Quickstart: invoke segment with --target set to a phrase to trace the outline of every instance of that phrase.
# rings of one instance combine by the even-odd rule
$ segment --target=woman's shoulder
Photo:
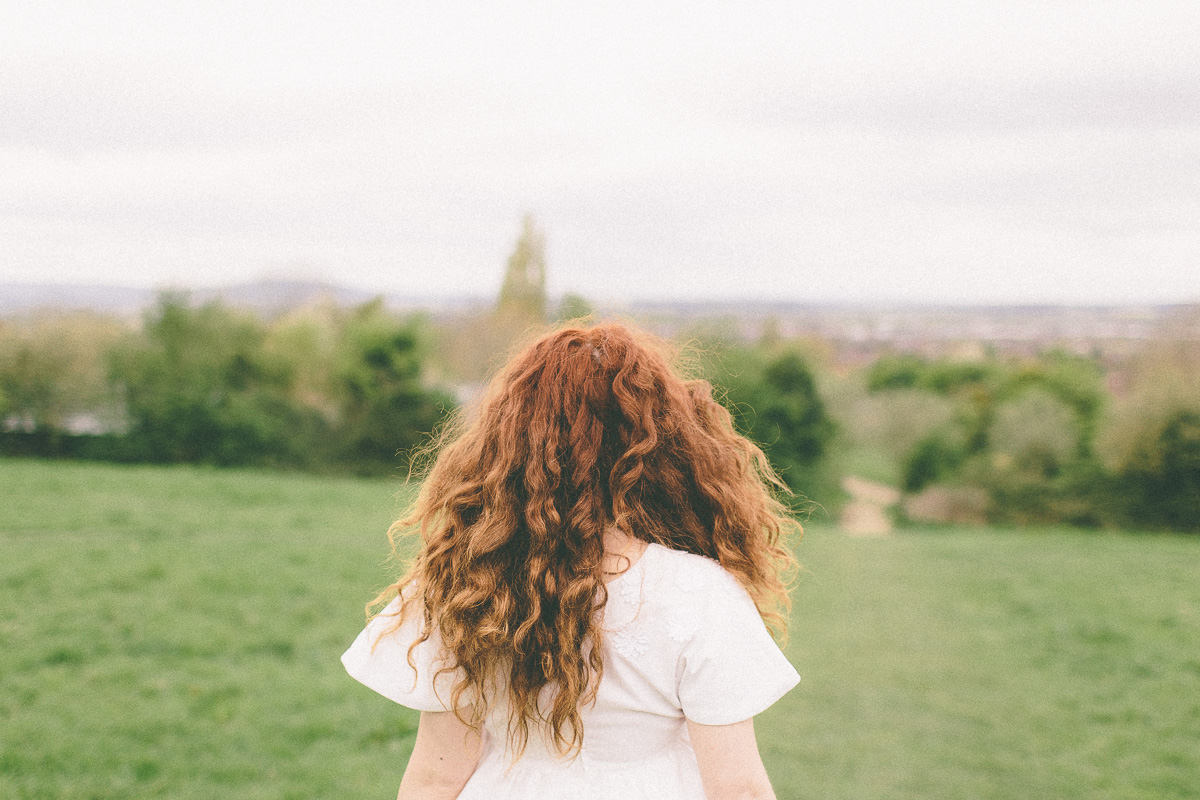
[[[702,555],[674,549],[658,544],[650,544],[645,555],[652,555],[651,567],[657,566],[661,577],[667,579],[679,589],[688,593],[697,593],[703,591],[736,591],[741,589],[735,577],[716,560]]]

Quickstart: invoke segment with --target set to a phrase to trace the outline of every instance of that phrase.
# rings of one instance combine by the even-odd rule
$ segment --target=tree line
[[[425,353],[420,320],[398,318],[376,301],[346,310],[330,305],[302,309],[271,321],[214,302],[195,306],[182,294],[163,294],[137,327],[126,327],[114,319],[92,315],[47,315],[22,325],[10,323],[0,327],[0,417],[7,421],[0,442],[9,454],[64,456],[156,463],[204,463],[225,466],[262,466],[369,473],[395,469],[397,453],[416,447],[453,406],[452,396],[424,380]]]
[[[959,515],[1001,524],[1062,523],[1081,526],[1200,531],[1200,352],[1195,343],[1166,339],[1151,343],[1126,366],[1126,386],[1117,393],[1107,386],[1109,375],[1098,360],[1051,350],[1035,357],[1005,359],[995,355],[967,362],[894,354],[880,358],[863,373],[864,392],[891,418],[907,420],[905,436],[893,436],[897,481],[909,497],[940,495],[948,517]]]
[[[1040,523],[1200,531],[1200,358],[1195,341],[1163,339],[1132,360],[1121,392],[1111,390],[1107,369],[1096,359],[1052,351],[1033,357],[928,358],[896,352],[852,371],[831,364],[817,343],[769,338],[753,343],[701,332],[691,373],[711,380],[741,431],[760,444],[797,499],[795,505],[836,512],[842,474],[861,474],[898,485],[906,496],[896,515],[918,521]],[[350,309],[322,303],[269,319],[216,303],[194,304],[183,294],[163,294],[138,324],[93,314],[49,314],[0,324],[0,453],[155,463],[192,463],[370,474],[404,474],[408,454],[424,445],[463,394],[503,357],[510,343],[542,319],[529,308],[540,294],[510,290],[496,310],[444,321],[392,314],[379,299]],[[560,318],[588,311],[583,299],[571,296],[557,311]],[[542,282],[545,272],[512,264],[509,271]]]

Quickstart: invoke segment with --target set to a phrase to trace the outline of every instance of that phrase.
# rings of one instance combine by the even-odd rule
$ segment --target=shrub
[[[734,350],[722,364],[737,364],[737,372],[720,367],[712,377],[713,382],[723,390],[723,400],[730,409],[741,433],[762,446],[772,464],[789,487],[806,497],[824,502],[831,500],[837,491],[836,479],[831,473],[828,459],[836,428],[818,391],[814,374],[805,358],[794,349],[764,350]]]
[[[920,390],[912,389],[891,390],[870,394],[864,393],[864,387],[853,376],[838,382],[835,394],[829,397],[829,408],[843,434],[844,449],[860,454],[867,453],[884,464],[873,478],[897,485],[902,484],[905,465],[921,441],[937,433],[953,437],[954,405],[952,400]]]
[[[340,457],[362,471],[386,471],[394,468],[397,455],[420,444],[441,421],[454,404],[447,393],[426,388],[423,382],[423,355],[417,323],[398,320],[385,312],[381,302],[376,301],[357,308],[346,321],[337,356],[336,391],[341,411],[337,425],[341,446]]]
[[[126,338],[111,354],[111,375],[124,400],[129,422],[130,447],[143,460],[162,462],[201,462],[222,465],[275,465],[310,466],[314,460],[315,442],[325,430],[324,420],[316,412],[291,402],[290,394],[291,373],[285,365],[264,358],[265,327],[257,318],[212,303],[193,308],[183,295],[164,294],[148,314],[142,331]]]
[[[122,327],[115,319],[94,314],[46,312],[15,320],[0,322],[0,423],[29,432],[44,432],[48,443],[58,435],[85,422],[84,427],[106,429],[114,427],[118,420],[114,399],[108,389],[103,353],[122,333]]]
[[[1073,409],[1047,390],[1034,386],[997,407],[991,435],[993,452],[1004,460],[1015,462],[1024,471],[1046,477],[1052,476],[1076,456],[1078,448],[1077,418]]]
[[[1126,502],[1125,507],[1130,523],[1135,525],[1185,531],[1200,532],[1200,410],[1178,409],[1168,416],[1161,425],[1147,428],[1137,440],[1118,472],[1118,481]]]
[[[949,433],[942,431],[937,431],[920,440],[903,463],[902,480],[903,489],[907,492],[916,492],[931,484],[946,480],[955,473],[966,458],[966,454],[961,444],[954,441]]]
[[[988,516],[991,522],[1010,524],[1046,524],[1063,523],[1086,527],[1117,524],[1119,518],[1118,507],[1113,494],[1113,480],[1095,460],[1074,460],[1050,474],[1040,465],[1032,466],[1001,457],[992,459],[987,469],[975,472],[974,482],[986,490],[990,498]]]

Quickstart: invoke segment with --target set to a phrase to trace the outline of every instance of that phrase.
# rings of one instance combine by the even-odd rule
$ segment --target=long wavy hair
[[[602,569],[605,530],[612,526],[638,539],[713,558],[740,580],[777,636],[786,636],[787,577],[795,562],[785,546],[786,533],[800,529],[778,497],[787,492],[759,448],[735,431],[729,412],[714,400],[710,383],[680,378],[667,344],[629,326],[611,323],[560,328],[527,345],[491,380],[475,412],[452,420],[430,449],[436,457],[411,508],[389,531],[394,549],[405,534],[420,534],[420,550],[405,575],[378,596],[369,608],[400,595],[395,628],[413,613],[423,614],[423,642],[436,630],[448,656],[438,672],[456,672],[450,705],[464,723],[478,729],[497,702],[507,705],[509,750],[519,759],[532,731],[542,731],[564,757],[579,752],[584,737],[581,708],[594,701],[603,670],[601,614],[607,596]]]

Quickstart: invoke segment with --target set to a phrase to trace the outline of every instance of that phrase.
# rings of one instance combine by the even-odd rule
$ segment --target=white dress
[[[686,733],[685,720],[714,726],[744,721],[769,707],[799,681],[799,676],[768,633],[748,594],[732,575],[711,559],[652,544],[628,571],[608,583],[609,598],[604,611],[603,676],[594,706],[583,708],[584,739],[582,752],[573,761],[560,757],[533,732],[523,757],[514,763],[506,750],[506,718],[495,710],[485,724],[480,762],[458,800],[704,800],[697,761]],[[350,676],[395,702],[422,711],[447,711],[453,675],[448,673],[431,685],[432,666],[441,656],[436,635],[414,650],[415,674],[407,660],[407,649],[418,633],[420,622],[413,618],[391,636],[378,636],[390,621],[386,613],[374,619],[341,658]]]

